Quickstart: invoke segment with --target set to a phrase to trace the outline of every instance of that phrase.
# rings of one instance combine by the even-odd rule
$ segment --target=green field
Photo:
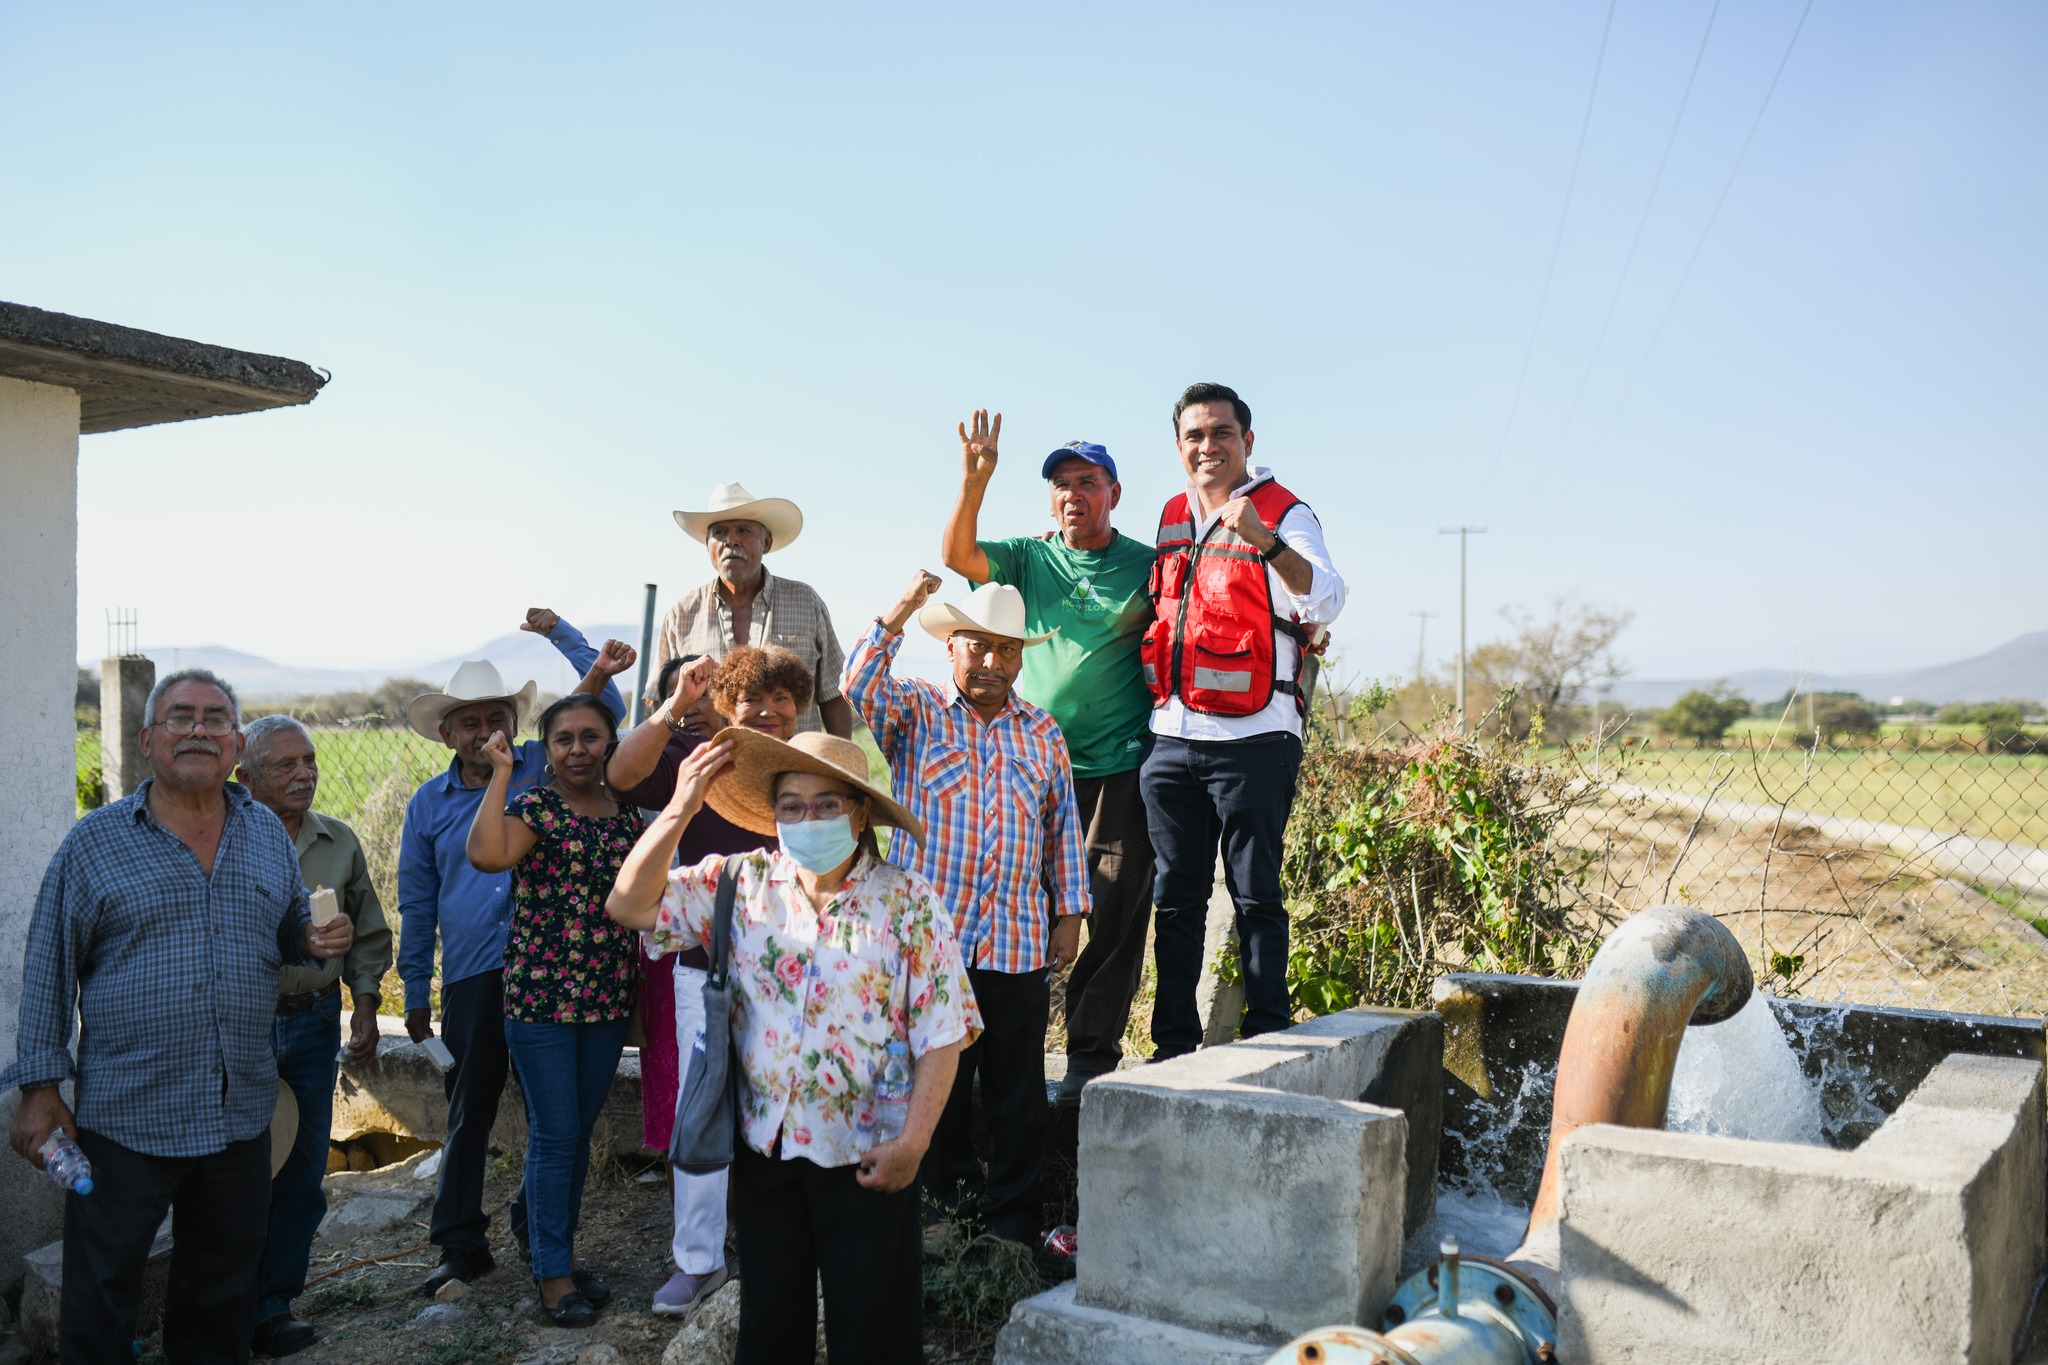
[[[2048,847],[2048,757],[1969,754],[1889,748],[1822,750],[1811,756],[1799,749],[1750,749],[1746,746],[1723,749],[1652,748],[1631,757],[1623,781],[1654,788],[1704,795],[1725,777],[1718,794],[1733,801],[1788,805],[1796,809]]]

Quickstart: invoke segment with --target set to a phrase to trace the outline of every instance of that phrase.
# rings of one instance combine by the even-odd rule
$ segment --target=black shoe
[[[613,1298],[613,1289],[594,1272],[585,1269],[572,1270],[572,1280],[576,1289],[594,1308],[603,1306]]]
[[[255,1355],[272,1358],[287,1357],[304,1349],[315,1342],[317,1332],[311,1324],[295,1319],[287,1312],[269,1318],[256,1326],[252,1340],[252,1349]]]
[[[444,1251],[442,1260],[422,1284],[419,1292],[424,1296],[431,1297],[450,1281],[471,1282],[495,1270],[495,1260],[486,1248],[480,1251],[464,1253]]]
[[[1048,1084],[1048,1101],[1051,1108],[1058,1109],[1074,1109],[1080,1107],[1082,1088],[1093,1076],[1070,1072],[1060,1080]]]
[[[573,1290],[563,1296],[553,1308],[548,1308],[542,1302],[542,1315],[556,1327],[572,1328],[588,1327],[596,1321],[597,1313],[594,1305],[582,1292]]]

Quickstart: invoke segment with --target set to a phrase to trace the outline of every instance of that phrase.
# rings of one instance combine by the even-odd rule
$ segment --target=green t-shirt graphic
[[[977,542],[989,560],[993,581],[1017,587],[1024,600],[1028,629],[1034,634],[1057,628],[1056,636],[1025,651],[1018,692],[1027,700],[1049,711],[1063,731],[1076,777],[1103,777],[1138,767],[1153,705],[1139,671],[1139,643],[1152,611],[1145,589],[1154,556],[1153,548],[1119,532],[1103,550],[1073,550],[1056,535]]]

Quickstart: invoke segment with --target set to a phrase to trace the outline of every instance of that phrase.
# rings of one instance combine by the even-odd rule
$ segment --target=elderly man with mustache
[[[280,983],[272,1035],[280,1078],[293,1092],[300,1117],[296,1142],[272,1182],[268,1231],[259,1270],[254,1350],[273,1359],[298,1352],[316,1339],[313,1326],[290,1315],[291,1301],[305,1289],[311,1241],[327,1209],[323,1190],[337,1077],[342,982],[347,981],[353,1000],[347,1057],[352,1067],[373,1061],[379,1035],[377,1020],[382,978],[392,963],[392,935],[375,891],[360,842],[346,823],[311,810],[320,776],[312,737],[301,723],[286,715],[267,715],[248,723],[237,777],[257,802],[277,815],[294,844],[305,888],[334,892],[337,910],[354,925],[354,942],[345,959],[330,959],[319,969],[285,966]]]
[[[936,576],[920,570],[899,602],[855,646],[843,685],[891,766],[895,795],[925,826],[921,843],[899,830],[891,839],[888,860],[927,879],[953,912],[959,946],[985,1029],[966,1050],[919,1173],[927,1196],[945,1213],[978,1216],[990,1234],[1036,1247],[1042,1219],[1038,1185],[1048,1125],[1043,1056],[1050,1001],[1049,970],[1073,962],[1091,899],[1068,746],[1051,715],[1013,693],[1025,650],[1049,638],[1028,633],[1025,604],[1016,587],[992,583],[973,590],[962,607],[927,601],[941,584]],[[891,663],[913,614],[927,632],[945,643],[952,674],[948,684],[893,677]],[[970,1104],[977,1072],[992,1150],[985,1178],[971,1143]]]
[[[177,1215],[162,1344],[170,1360],[237,1362],[248,1358],[271,1189],[268,1130],[277,1101],[278,1074],[271,1041],[282,966],[323,964],[349,953],[354,927],[345,916],[315,928],[292,840],[277,817],[227,778],[244,750],[237,700],[230,686],[208,671],[190,668],[160,679],[147,699],[139,743],[152,772],[133,795],[87,814],[69,832],[45,873],[26,943],[16,1060],[0,1081],[23,1092],[10,1136],[14,1151],[41,1168],[43,1145],[61,1129],[89,1158],[96,1189],[66,1196],[58,1353],[65,1362],[132,1362],[145,1262],[167,1210]],[[73,1082],[76,1115],[59,1090]]]

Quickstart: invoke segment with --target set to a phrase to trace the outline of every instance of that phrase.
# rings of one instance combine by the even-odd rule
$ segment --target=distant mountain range
[[[248,701],[270,701],[349,690],[367,690],[396,675],[442,684],[464,659],[487,658],[499,666],[514,686],[532,676],[544,692],[566,692],[578,676],[544,638],[527,632],[514,632],[483,642],[461,656],[387,669],[346,670],[292,667],[223,646],[149,649],[162,672],[175,667],[207,667],[229,680]],[[1985,654],[1952,663],[1898,672],[1799,675],[1786,669],[1748,669],[1723,675],[1728,683],[1753,701],[1778,696],[1795,685],[1821,691],[1854,691],[1883,704],[1896,697],[1937,703],[2022,698],[2048,700],[2048,630],[2021,636]],[[1666,707],[1687,690],[1712,686],[1716,678],[1672,680],[1626,679],[1616,684],[1611,697],[1620,704],[1641,709]],[[638,626],[599,622],[584,629],[594,643],[612,636],[638,644]]]
[[[2019,637],[1983,655],[1927,668],[1890,672],[1800,675],[1785,669],[1753,669],[1725,674],[1726,683],[1754,701],[1780,696],[1793,686],[1818,691],[1853,691],[1882,704],[1897,698],[1937,703],[1989,701],[2003,699],[2048,699],[2048,631],[2035,631]],[[1686,691],[1713,686],[1717,679],[1661,680],[1625,679],[1614,686],[1612,697],[1624,705],[1642,709],[1667,707]]]

